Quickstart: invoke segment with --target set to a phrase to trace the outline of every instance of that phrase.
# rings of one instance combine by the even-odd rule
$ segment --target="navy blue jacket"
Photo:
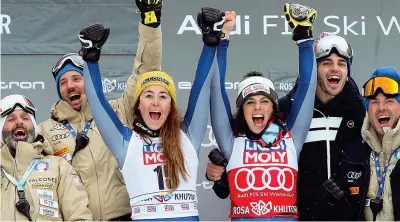
[[[369,182],[369,157],[370,151],[362,141],[361,132],[362,123],[365,116],[365,110],[363,106],[363,100],[360,94],[357,86],[353,79],[350,77],[342,92],[327,104],[323,104],[316,96],[315,100],[313,120],[311,124],[306,142],[300,155],[298,177],[298,204],[300,216],[299,220],[359,220],[363,218],[363,214],[364,202],[368,188]],[[338,200],[325,189],[322,184],[328,178],[327,165],[327,156],[328,144],[330,148],[330,157],[331,175],[343,190],[350,190],[354,193],[345,199]],[[296,85],[289,94],[279,100],[279,107],[286,117],[291,108],[292,100],[296,92],[297,88]]]

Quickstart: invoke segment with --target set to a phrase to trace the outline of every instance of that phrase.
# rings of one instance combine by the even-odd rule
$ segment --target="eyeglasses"
[[[375,95],[378,90],[379,89],[380,89],[386,94],[391,95],[395,95],[400,94],[400,83],[399,81],[389,77],[383,76],[378,76],[369,80],[363,85],[362,92],[363,97],[367,97]]]
[[[84,61],[80,55],[76,53],[71,53],[64,55],[56,64],[52,69],[53,76],[55,77],[59,71],[61,69],[67,64],[72,64],[77,67],[83,69],[84,67]]]
[[[335,35],[322,35],[320,39],[317,39],[314,47],[314,51],[316,59],[319,59],[330,55],[332,51],[332,49],[336,49],[336,50],[339,54],[352,62],[353,56],[353,50],[350,44],[343,38],[339,36]]]
[[[36,109],[30,99],[25,96],[19,95],[11,95],[4,98],[0,101],[0,109],[1,117],[5,118],[4,117],[10,114],[18,107],[25,111],[26,112],[35,116]]]

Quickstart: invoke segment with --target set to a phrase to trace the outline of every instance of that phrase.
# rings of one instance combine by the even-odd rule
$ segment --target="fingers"
[[[210,180],[215,181],[216,181],[220,180],[223,173],[224,173],[225,169],[224,167],[218,166],[209,161],[207,164],[206,171],[207,176]]]

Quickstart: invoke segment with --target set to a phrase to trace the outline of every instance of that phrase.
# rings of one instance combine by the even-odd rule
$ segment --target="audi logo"
[[[237,171],[235,175],[235,183],[236,187],[239,191],[244,192],[248,191],[251,189],[256,191],[260,191],[266,189],[275,191],[281,189],[285,191],[291,191],[294,187],[295,183],[294,174],[291,169],[287,168],[271,167],[266,168],[260,167],[256,167],[251,169],[246,168],[242,168]],[[238,183],[239,181],[243,181],[244,176],[246,184],[243,188]],[[259,179],[257,179],[261,177],[262,186],[256,186],[256,184],[260,184]]]
[[[355,172],[349,171],[351,172],[348,172],[347,176],[349,179],[353,179],[355,180],[361,177],[362,173],[361,171],[359,172]]]
[[[51,138],[52,141],[56,141],[61,139],[65,139],[65,138],[69,137],[70,133],[68,132],[64,133],[66,134],[58,134],[51,137]]]
[[[207,125],[207,127],[209,130],[208,137],[209,143],[205,143],[207,144],[203,143],[200,145],[203,147],[216,147],[218,146],[216,142],[216,139],[215,139],[211,125]]]

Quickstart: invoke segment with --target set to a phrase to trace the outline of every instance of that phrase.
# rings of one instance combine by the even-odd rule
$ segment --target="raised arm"
[[[160,21],[161,23],[159,16],[156,20],[145,21],[145,15],[155,11],[158,12],[154,14],[161,16],[162,1],[137,1],[138,6],[142,19],[138,26],[139,40],[132,73],[127,80],[126,87],[121,97],[116,100],[110,101],[110,103],[124,125],[129,126],[133,126],[134,116],[134,112],[133,107],[136,84],[138,76],[144,73],[152,71],[161,71],[162,53],[162,35]]]
[[[229,160],[231,156],[233,148],[234,142],[234,136],[231,123],[232,121],[232,116],[231,109],[228,96],[225,87],[225,80],[227,57],[227,49],[229,45],[229,40],[226,39],[221,42],[218,47],[217,52],[217,62],[216,71],[214,74],[211,85],[211,123],[216,140],[220,150],[221,150],[225,157]],[[229,34],[235,24],[235,20],[236,12],[226,12],[226,21],[222,30],[229,39]]]
[[[101,78],[98,61],[100,56],[100,50],[102,46],[108,38],[109,29],[104,29],[103,25],[96,24],[83,29],[80,33],[79,37],[83,46],[80,52],[81,56],[85,60],[84,73],[85,92],[88,98],[88,102],[92,111],[93,116],[104,141],[115,157],[118,163],[120,170],[123,166],[128,146],[132,133],[131,129],[123,125],[109,103],[106,99],[103,92]]]
[[[190,93],[188,105],[186,113],[184,118],[184,122],[186,129],[187,134],[191,140],[196,152],[198,152],[201,146],[202,141],[207,128],[208,118],[210,103],[210,88],[212,73],[215,69],[215,57],[216,47],[211,47],[204,44],[199,60],[194,81]]]
[[[317,15],[316,10],[305,6],[297,5],[292,5],[286,4],[285,7],[286,18],[293,29],[293,39],[297,42],[299,50],[299,71],[298,88],[286,122],[288,128],[291,132],[297,152],[297,156],[299,157],[300,153],[308,132],[312,118],[315,97],[317,72],[316,61],[313,50],[313,45],[312,34],[313,24]],[[292,15],[290,12],[298,10],[303,13],[300,15]],[[296,19],[302,20],[300,22],[296,20]],[[292,9],[288,10],[290,6]],[[294,6],[297,9],[293,9]]]
[[[196,151],[199,151],[207,127],[208,117],[208,113],[210,109],[210,87],[213,74],[217,68],[217,64],[215,56],[216,50],[216,46],[219,44],[221,31],[215,30],[218,23],[222,24],[224,13],[216,9],[205,7],[203,7],[197,17],[197,22],[203,33],[203,37],[202,37],[204,44],[197,68],[195,79],[190,94],[188,107],[184,119],[186,131],[189,136]]]

